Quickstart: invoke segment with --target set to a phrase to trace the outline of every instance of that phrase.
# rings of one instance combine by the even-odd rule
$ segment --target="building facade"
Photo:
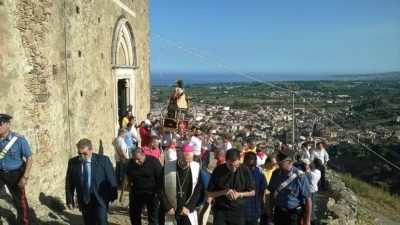
[[[41,192],[47,195],[64,197],[64,181],[68,159],[77,155],[76,144],[83,137],[91,139],[96,153],[108,155],[113,161],[114,155],[112,141],[117,131],[119,116],[125,112],[128,105],[133,105],[133,113],[139,120],[144,119],[150,108],[149,21],[148,0],[64,0],[60,1],[44,0],[0,0],[0,113],[6,113],[13,116],[12,129],[26,136],[34,153],[34,164],[28,186],[28,198],[36,200]]]

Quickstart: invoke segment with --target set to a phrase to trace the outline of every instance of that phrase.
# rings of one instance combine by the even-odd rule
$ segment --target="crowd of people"
[[[107,225],[107,215],[109,204],[118,198],[118,189],[129,191],[129,212],[131,225],[141,225],[143,209],[146,205],[148,224],[153,225],[205,225],[212,210],[214,225],[262,225],[317,224],[316,209],[317,192],[321,188],[325,188],[325,166],[329,159],[324,142],[317,142],[314,149],[301,135],[299,143],[291,149],[287,144],[283,143],[273,151],[268,151],[264,145],[254,140],[246,141],[234,148],[232,141],[233,137],[230,132],[218,133],[211,125],[199,127],[193,124],[189,130],[187,122],[178,120],[176,130],[167,132],[162,129],[160,120],[154,120],[151,112],[139,125],[129,109],[120,121],[120,128],[113,142],[115,150],[115,170],[109,157],[93,153],[92,142],[87,139],[80,139],[76,146],[78,155],[68,161],[65,189],[67,208],[72,209],[78,207],[82,212],[84,225]],[[32,163],[32,152],[26,139],[21,135],[10,130],[11,115],[0,114],[0,190],[6,185],[11,193],[17,212],[17,219],[20,224],[28,224],[28,205],[25,195],[25,187],[28,181]],[[185,96],[182,82],[177,82],[177,87],[172,94],[168,114],[176,117],[189,107],[181,101]]]
[[[214,224],[244,224],[248,225],[261,224],[314,224],[318,221],[316,215],[316,201],[318,189],[325,188],[325,166],[329,159],[324,142],[317,142],[314,148],[301,137],[298,150],[293,150],[284,143],[273,151],[268,151],[263,144],[251,140],[240,145],[232,143],[232,135],[228,132],[218,134],[212,127],[199,127],[194,125],[188,130],[182,123],[178,124],[177,132],[163,132],[160,121],[153,120],[151,112],[138,126],[134,116],[128,111],[122,121],[118,134],[113,143],[115,150],[115,170],[109,157],[93,153],[91,140],[81,139],[77,144],[78,156],[69,159],[66,180],[66,202],[69,209],[79,208],[82,212],[84,224],[107,224],[107,212],[110,203],[118,198],[118,188],[129,191],[129,212],[131,224],[141,224],[143,207],[146,206],[148,223],[153,225],[176,224],[205,225],[211,210]],[[28,180],[32,161],[32,153],[24,137],[10,130],[10,115],[0,114],[0,140],[3,154],[0,155],[0,189],[6,184],[12,195],[17,211],[20,224],[28,224],[27,203],[24,188]]]
[[[325,188],[325,166],[329,158],[323,142],[316,142],[314,149],[302,136],[296,146],[296,151],[283,142],[275,151],[267,150],[265,146],[255,140],[245,141],[233,148],[232,135],[228,131],[218,135],[211,125],[199,127],[195,125],[187,129],[179,122],[177,132],[162,132],[161,120],[153,120],[151,112],[137,127],[134,117],[127,112],[126,119],[129,123],[123,124],[115,140],[117,184],[121,187],[124,182],[130,191],[129,211],[132,224],[141,224],[141,213],[146,204],[148,224],[204,224],[211,210],[215,224],[244,224],[248,225],[263,224],[317,224],[316,209],[317,192],[321,188]],[[211,163],[213,156],[215,164]]]

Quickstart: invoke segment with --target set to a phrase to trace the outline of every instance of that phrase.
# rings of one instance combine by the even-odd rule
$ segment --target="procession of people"
[[[118,189],[122,199],[124,190],[129,192],[129,216],[131,225],[141,225],[143,220],[143,212],[146,211],[148,225],[206,225],[210,212],[213,216],[213,225],[275,225],[297,224],[308,225],[317,223],[315,204],[318,188],[325,188],[325,165],[329,158],[323,142],[318,142],[315,149],[310,152],[306,142],[300,143],[298,152],[290,148],[284,143],[271,152],[255,140],[244,141],[239,145],[233,143],[233,134],[227,130],[219,134],[211,124],[202,124],[202,128],[193,123],[190,130],[177,121],[176,132],[164,136],[163,128],[160,120],[154,120],[152,113],[148,113],[148,117],[137,126],[135,118],[129,109],[122,119],[118,133],[113,142],[115,150],[115,166],[108,156],[93,153],[92,141],[83,137],[76,145],[77,156],[68,161],[65,183],[66,202],[68,209],[72,210],[76,208],[82,211],[84,225],[108,225],[107,218],[110,203],[118,199]],[[12,196],[20,224],[29,224],[25,189],[32,165],[32,153],[28,143],[23,136],[10,130],[11,115],[0,114],[0,190],[6,185]],[[168,114],[177,118],[178,114],[187,113],[189,106],[185,96],[182,81],[177,81],[177,88],[172,92]]]

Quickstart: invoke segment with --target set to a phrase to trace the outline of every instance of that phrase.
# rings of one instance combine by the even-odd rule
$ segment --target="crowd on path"
[[[136,128],[134,118],[127,113],[129,124],[120,130],[122,135],[117,138],[133,143],[134,148],[130,148],[126,145],[115,145],[116,155],[125,156],[117,169],[117,179],[119,185],[124,185],[124,180],[130,192],[129,211],[132,224],[141,224],[142,210],[146,205],[148,223],[161,225],[168,224],[198,224],[205,225],[211,210],[214,224],[244,224],[248,225],[265,224],[319,224],[315,215],[318,188],[325,188],[325,166],[329,159],[324,142],[317,142],[314,148],[301,137],[297,144],[298,150],[291,149],[284,143],[273,152],[268,151],[264,145],[253,140],[244,143],[238,148],[233,148],[232,135],[227,132],[219,135],[211,126],[202,126],[202,129],[195,125],[188,130],[180,122],[176,133],[162,132],[160,120],[153,120],[151,112]],[[211,156],[216,160],[216,165],[210,165]]]
[[[182,122],[178,124],[177,132],[162,132],[161,122],[153,119],[151,112],[139,125],[129,109],[121,121],[121,127],[113,143],[115,150],[115,169],[109,157],[93,153],[91,140],[82,139],[76,144],[78,156],[70,159],[68,163],[65,188],[66,192],[66,202],[69,209],[79,208],[82,213],[84,224],[106,225],[109,203],[118,199],[118,189],[129,191],[129,212],[131,224],[138,225],[142,224],[142,212],[145,205],[147,209],[147,220],[150,225],[199,225],[205,225],[211,211],[213,216],[213,223],[226,225],[317,224],[318,220],[315,215],[315,205],[318,190],[325,187],[325,166],[329,159],[324,142],[317,142],[314,149],[304,140],[300,140],[298,150],[291,149],[284,143],[272,152],[267,151],[263,145],[255,141],[245,142],[238,148],[233,148],[232,135],[228,133],[219,134],[210,126],[205,131],[196,126],[187,129]],[[32,153],[28,143],[24,137],[10,130],[10,115],[0,114],[0,190],[6,185],[10,191],[17,211],[17,217],[20,224],[28,224],[28,205],[25,195],[25,188],[32,164]],[[216,161],[216,166],[209,164],[212,156]]]

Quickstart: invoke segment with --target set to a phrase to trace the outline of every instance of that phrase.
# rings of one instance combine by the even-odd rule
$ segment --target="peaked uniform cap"
[[[294,154],[295,156],[295,152],[289,149],[285,149],[287,150],[279,151],[279,152],[277,156],[277,161],[281,161],[286,159],[289,158],[293,160]]]
[[[13,117],[9,115],[5,114],[0,114],[0,122],[9,122]]]

